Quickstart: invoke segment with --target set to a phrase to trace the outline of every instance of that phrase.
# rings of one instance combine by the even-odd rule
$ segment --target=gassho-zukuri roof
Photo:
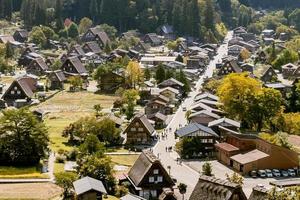
[[[221,125],[219,126],[224,126],[224,124],[227,124],[235,127],[240,128],[240,122],[238,122],[234,120],[227,118],[220,118],[222,119],[218,119],[209,123],[208,126],[209,127],[217,126]]]
[[[103,193],[107,193],[105,188],[102,182],[102,181],[92,178],[87,176],[87,177],[82,178],[74,182],[73,183],[74,188],[77,195],[80,195],[92,190]]]
[[[214,177],[212,177],[201,175],[191,195],[189,200],[228,200],[235,199],[232,195],[236,196],[236,199],[241,200],[247,200],[247,199],[243,191],[241,186],[237,184],[229,182],[230,181],[218,179]]]
[[[146,116],[147,115],[142,114],[138,113],[140,114],[136,114],[133,118],[131,122],[124,131],[125,132],[127,132],[129,128],[133,122],[139,119],[141,122],[151,135],[155,134],[156,133],[154,128],[149,121]]]
[[[200,132],[204,132],[205,136],[206,135],[212,136],[219,137],[212,129],[197,123],[191,123],[185,126],[186,127],[181,128],[175,132],[179,137],[190,136],[199,136],[197,135],[201,136],[202,135],[197,133]]]
[[[128,178],[131,183],[134,184],[135,188],[138,189],[139,189],[140,185],[141,185],[144,178],[147,174],[150,169],[151,169],[152,165],[157,163],[157,164],[161,165],[161,169],[163,174],[165,174],[165,178],[171,183],[174,184],[171,178],[168,174],[167,172],[160,162],[160,161],[151,151],[145,150],[140,155],[128,173]]]

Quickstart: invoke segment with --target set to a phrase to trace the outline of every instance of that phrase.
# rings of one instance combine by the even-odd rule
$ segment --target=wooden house
[[[62,65],[61,70],[65,73],[66,77],[73,76],[78,76],[78,75],[82,77],[87,77],[88,73],[86,69],[79,59],[78,57],[70,57],[65,60],[65,61]]]
[[[17,79],[13,81],[9,87],[5,92],[2,97],[2,98],[7,104],[9,106],[21,107],[29,104],[34,96],[34,92],[36,91],[37,83],[36,79],[32,78],[28,76],[24,76]]]
[[[91,52],[95,54],[100,54],[102,51],[99,45],[96,41],[90,41],[92,42],[88,42],[84,44],[82,48],[85,53],[87,53]]]
[[[179,138],[193,138],[197,140],[199,145],[196,151],[192,153],[194,154],[194,157],[203,157],[212,156],[214,152],[214,145],[217,138],[219,138],[218,134],[212,130],[212,129],[197,123],[190,123],[184,127],[177,130],[175,133]]]
[[[102,49],[104,48],[106,44],[109,44],[109,46],[111,42],[107,34],[103,31],[98,28],[94,27],[95,28],[91,28],[81,37],[82,42],[85,42],[96,41]]]
[[[101,76],[101,81],[98,82],[99,88],[100,86],[101,91],[112,93],[113,93],[120,87],[124,86],[125,84],[125,75],[123,70],[113,70],[115,71],[110,71],[106,73]]]
[[[64,71],[58,70],[51,72],[48,76],[48,77],[50,81],[50,89],[64,89],[64,83],[66,80],[66,78],[63,72]]]
[[[92,178],[87,176],[87,177],[82,178],[73,182],[76,198],[78,200],[102,200],[103,198],[102,199],[103,194],[107,194],[106,190],[102,182],[102,181]]]
[[[155,129],[153,127],[150,123],[146,116],[146,115],[141,114],[137,114],[131,121],[130,123],[124,131],[123,133],[126,134],[126,144],[151,144],[153,141],[154,137],[156,133]]]
[[[152,100],[146,104],[145,109],[145,114],[148,116],[156,113],[159,112],[165,115],[169,115],[173,113],[173,108],[166,102],[164,102],[158,99],[154,99]]]
[[[278,79],[277,75],[275,71],[272,66],[265,66],[263,70],[262,69],[262,74],[260,74],[259,78],[261,78],[259,79],[265,83],[276,82]]]
[[[172,187],[174,186],[173,181],[168,173],[159,160],[152,152],[148,151],[143,151],[138,158],[130,170],[127,177],[131,184],[130,191],[131,192],[140,196],[148,200],[151,199],[157,199],[163,192],[163,188],[169,188],[173,191]]]
[[[295,78],[299,76],[300,76],[300,70],[296,70],[300,67],[292,63],[288,63],[288,64],[283,65],[281,68],[283,78],[287,79],[291,78]]]
[[[156,112],[158,113],[151,114],[147,116],[149,120],[154,121],[154,127],[157,129],[161,129],[167,126],[166,125],[167,116],[159,112]]]
[[[20,30],[16,30],[13,35],[14,40],[22,43],[26,42],[28,40],[29,32],[27,30],[23,29],[18,29]]]
[[[234,120],[233,120],[225,117],[223,118],[222,118],[209,122],[208,127],[212,128],[212,129],[218,133],[220,133],[219,126],[221,126],[234,131],[238,131],[241,125],[239,124],[241,123]]]
[[[230,60],[229,62],[229,60],[225,62],[221,67],[218,72],[218,76],[222,76],[227,75],[231,73],[241,73],[242,71],[242,70],[239,66],[236,60]]]
[[[183,90],[184,84],[181,82],[173,78],[170,78],[158,84],[158,88],[162,88],[161,89],[163,88],[170,87],[178,90],[182,92]]]
[[[202,175],[201,175],[189,199],[190,200],[218,200],[216,199],[225,200],[247,200],[247,198],[243,191],[242,186],[238,184],[229,182],[230,181],[218,179],[212,176],[213,177]]]
[[[163,42],[161,38],[155,33],[149,33],[145,35],[143,39],[144,42],[150,44],[152,46],[158,46],[163,44]]]
[[[85,53],[83,49],[80,45],[76,44],[78,45],[74,45],[73,48],[72,46],[68,52],[68,56],[71,57],[76,56],[82,58],[85,54]]]
[[[218,116],[220,115],[214,113],[207,110],[202,110],[191,114],[189,117],[189,121],[191,122],[198,123],[205,126],[208,126],[209,123],[216,120],[221,118],[221,116]]]
[[[0,44],[3,43],[1,44],[5,44],[9,42],[15,42],[14,38],[12,37],[14,36],[8,35],[0,35]]]
[[[33,60],[32,60],[28,66],[26,68],[26,72],[29,74],[33,74],[37,76],[45,75],[46,71],[48,70],[48,66],[44,60],[43,58],[37,58]]]

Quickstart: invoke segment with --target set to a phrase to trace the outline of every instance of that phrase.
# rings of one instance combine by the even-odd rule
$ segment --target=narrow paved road
[[[214,71],[217,63],[225,56],[227,55],[228,40],[232,38],[232,32],[229,32],[226,37],[225,40],[226,43],[222,44],[218,49],[216,56],[212,59],[208,66],[206,71],[199,79],[194,90],[190,93],[189,97],[185,99],[185,100],[178,109],[173,118],[166,128],[167,132],[167,137],[165,140],[161,140],[157,143],[153,149],[154,154],[159,156],[162,163],[166,169],[170,169],[170,173],[172,177],[176,178],[178,183],[185,183],[187,186],[187,191],[184,198],[188,200],[198,180],[199,174],[198,172],[183,164],[178,164],[176,160],[179,156],[175,151],[169,152],[166,151],[166,147],[172,146],[174,148],[176,141],[174,133],[179,127],[180,125],[183,126],[187,124],[187,121],[185,117],[185,111],[181,108],[185,107],[189,109],[193,102],[194,97],[197,95],[197,91],[202,87],[204,77],[212,77]]]

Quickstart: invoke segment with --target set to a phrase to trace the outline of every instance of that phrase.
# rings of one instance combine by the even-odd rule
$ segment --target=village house
[[[83,49],[80,45],[77,44],[73,46],[73,48],[72,46],[68,52],[68,56],[71,57],[76,56],[80,58],[82,58],[85,54],[85,53]]]
[[[73,182],[76,198],[78,200],[102,200],[103,198],[102,199],[103,194],[107,194],[107,192],[102,182],[102,181],[92,178],[87,176],[87,177],[82,178]]]
[[[187,58],[187,63],[186,67],[189,69],[197,69],[202,68],[202,69],[206,67],[205,63],[201,62],[200,59],[193,59],[189,58],[188,60]]]
[[[159,112],[154,113],[149,115],[147,115],[148,119],[154,122],[154,127],[157,129],[161,129],[165,127],[166,127],[166,122],[168,117],[165,115]]]
[[[246,42],[248,42],[252,40],[256,40],[256,37],[254,33],[243,33],[239,34],[239,36],[240,37]]]
[[[231,45],[233,46],[229,46],[228,49],[228,55],[232,56],[237,57],[241,54],[240,53],[244,48],[245,50],[245,48],[239,45]]]
[[[166,87],[161,89],[160,88],[159,93],[162,95],[168,98],[169,98],[171,103],[177,103],[180,98],[181,100],[181,95],[180,91],[174,88],[170,87]]]
[[[210,112],[214,113],[218,115],[223,115],[224,113],[224,112],[218,109],[215,109],[203,103],[199,102],[195,102],[191,107],[190,109],[192,112],[193,113],[198,112],[204,110],[206,110]]]
[[[50,89],[57,89],[61,90],[64,89],[64,83],[66,80],[66,78],[63,72],[64,71],[59,70],[55,70],[57,71],[54,71],[50,73],[49,72],[48,78],[50,81]]]
[[[20,30],[16,30],[13,35],[14,40],[18,42],[23,43],[27,41],[28,40],[29,32],[27,30],[23,29],[18,29]]]
[[[242,186],[238,184],[229,182],[230,181],[218,179],[212,176],[209,176],[201,175],[189,199],[190,200],[247,200],[247,198],[243,191]]]
[[[247,33],[246,28],[241,26],[239,27],[238,27],[234,29],[233,30],[234,35],[239,36],[241,34]]]
[[[246,174],[253,170],[268,169],[285,169],[297,167],[299,166],[299,162],[298,153],[283,147],[278,146],[270,143],[262,139],[255,135],[247,134],[241,134],[224,127],[220,127],[221,131],[221,135],[222,141],[218,144],[216,144],[217,156],[218,160],[227,165],[233,168],[237,171],[243,174]]]
[[[124,131],[123,134],[127,135],[126,136],[126,144],[128,144],[133,145],[131,144],[137,145],[146,144],[150,144],[153,142],[156,132],[154,128],[149,121],[146,116],[147,115],[141,114],[136,114],[138,115],[134,116],[130,123]]]
[[[283,65],[281,68],[283,78],[287,79],[292,78],[298,78],[296,77],[300,76],[300,70],[296,70],[300,67],[292,63],[288,63],[288,64]]]
[[[101,75],[101,80],[102,81],[98,82],[98,85],[101,90],[102,91],[106,92],[113,93],[120,87],[124,86],[125,82],[125,74],[124,70],[115,70],[105,73],[102,77]]]
[[[5,92],[2,97],[2,98],[6,103],[8,106],[21,107],[30,104],[35,92],[37,88],[37,80],[31,77],[27,76],[23,76],[23,77],[18,78],[12,82],[8,89]]]
[[[165,80],[157,85],[159,89],[160,88],[163,89],[163,88],[170,87],[176,89],[182,93],[183,91],[184,84],[181,82],[173,78],[172,78]]]
[[[176,61],[176,57],[172,56],[156,56],[154,55],[148,56],[149,55],[141,57],[140,62],[142,66],[154,66],[164,63],[172,62]]]
[[[206,92],[202,92],[202,93],[197,94],[194,99],[195,102],[199,102],[198,101],[203,99],[213,101],[219,101],[219,97],[210,93]]]
[[[263,62],[263,63],[266,62],[267,58],[268,60],[268,54],[264,51],[262,50],[257,52],[257,57],[256,55],[257,60]]]
[[[137,195],[136,195],[129,193],[124,196],[119,199],[121,200],[146,200],[146,199]]]
[[[164,38],[164,39],[168,40],[172,40],[176,39],[176,36],[174,32],[173,26],[166,24],[167,25],[163,25],[157,28],[157,34],[163,36]]]
[[[218,71],[218,76],[223,76],[227,75],[231,73],[241,73],[242,71],[242,70],[239,66],[236,60],[229,60],[225,62]]]
[[[148,200],[151,199],[160,199],[160,196],[163,192],[164,188],[169,188],[171,192],[174,185],[173,181],[168,173],[159,160],[152,152],[148,151],[143,151],[138,158],[128,173],[127,177],[131,185],[129,191],[144,198]],[[167,200],[169,198],[163,198]]]
[[[275,31],[271,29],[266,29],[262,31],[262,36],[265,38],[273,38],[275,34]]]
[[[100,28],[93,27],[95,28],[91,28],[82,36],[81,41],[85,43],[85,42],[96,41],[103,50],[106,44],[110,45],[111,42],[107,34],[99,29]]]
[[[189,123],[189,124],[182,128],[178,129],[174,134],[180,138],[187,138],[185,137],[192,138],[196,138],[199,143],[198,149],[199,151],[198,155],[192,155],[195,157],[202,157],[213,156],[214,152],[214,145],[216,141],[219,137],[217,133],[212,130],[212,129],[197,123]]]
[[[48,66],[45,62],[43,58],[37,58],[33,60],[32,60],[28,66],[26,68],[26,72],[29,74],[33,74],[37,76],[45,75],[47,70],[48,70]]]
[[[213,129],[215,132],[220,133],[219,125],[220,126],[224,127],[230,130],[237,131],[238,131],[241,125],[239,124],[241,123],[234,120],[233,120],[225,117],[223,118],[217,119],[213,121],[209,122],[208,127]]]
[[[222,117],[214,113],[207,110],[201,110],[201,111],[193,113],[189,116],[189,120],[192,124],[192,122],[200,124],[206,126],[208,126],[209,123],[216,120],[221,118]]]
[[[88,73],[86,69],[79,59],[78,57],[68,57],[64,63],[62,64],[61,69],[61,70],[65,73],[66,77],[75,76],[87,77]]]
[[[252,191],[252,192],[249,198],[247,199],[250,200],[264,200],[268,199],[268,195],[269,191],[264,187],[257,186],[253,188]]]
[[[163,42],[161,38],[155,33],[150,33],[146,34],[143,38],[143,40],[144,42],[149,44],[154,47],[157,46],[159,46],[163,44]]]
[[[254,72],[254,75],[258,78],[263,82],[266,83],[277,82],[278,79],[277,75],[275,71],[272,67],[273,66],[264,65],[262,65],[258,67],[257,68]]]
[[[287,85],[280,82],[275,82],[273,83],[265,83],[263,86],[267,88],[272,88],[281,92],[282,96],[284,97],[289,93],[292,91],[292,87],[294,86],[290,85]]]
[[[94,41],[90,41],[92,42],[88,42],[84,44],[82,48],[85,53],[89,53],[91,52],[95,54],[100,54],[102,51],[98,43]]]
[[[169,115],[173,113],[173,110],[171,106],[166,102],[164,102],[158,99],[152,99],[151,101],[146,104],[145,109],[145,114],[148,116],[152,115],[158,112],[165,115]]]
[[[253,65],[249,63],[243,63],[245,64],[241,64],[240,67],[241,68],[243,72],[248,72],[252,74],[253,74],[254,69],[254,65]]]
[[[151,47],[150,44],[146,43],[142,41],[141,40],[138,44],[133,47],[133,50],[140,53],[144,53],[143,54],[148,52]]]

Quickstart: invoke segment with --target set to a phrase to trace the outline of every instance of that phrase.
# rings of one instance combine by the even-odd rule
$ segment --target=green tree
[[[85,17],[81,19],[79,25],[79,33],[81,33],[81,34],[86,32],[88,29],[92,27],[93,21],[90,19],[86,17]]]
[[[12,43],[7,42],[6,45],[6,50],[5,57],[6,59],[11,58],[14,56],[14,50],[11,44]]]
[[[289,18],[290,22],[295,26],[298,31],[300,31],[300,9],[298,8],[296,9],[290,14],[288,18]]]
[[[77,24],[76,24],[73,22],[72,22],[68,29],[68,36],[72,38],[77,38],[79,35],[78,27]]]
[[[212,176],[213,175],[212,172],[212,167],[211,163],[207,162],[205,162],[202,167],[202,174],[208,176]]]
[[[33,27],[32,31],[30,32],[29,37],[30,41],[36,44],[42,46],[40,47],[44,47],[46,45],[47,41],[47,39],[44,33],[40,27]]]
[[[145,68],[144,72],[144,76],[145,80],[150,80],[151,76],[151,72],[150,72],[149,68]]]
[[[71,85],[70,90],[81,89],[83,84],[83,81],[81,77],[79,76],[72,76],[68,78],[68,81],[70,84]]]
[[[165,70],[162,64],[160,64],[157,66],[155,78],[158,84],[164,81],[166,76],[165,71]]]
[[[97,136],[93,134],[91,134],[86,137],[84,142],[80,145],[79,149],[81,153],[81,154],[86,155],[91,155],[97,153],[99,155],[103,155],[105,150],[104,146],[99,140]]]
[[[55,174],[55,183],[62,188],[63,188],[64,192],[63,191],[64,198],[67,198],[72,197],[73,192],[73,182],[77,180],[78,178],[77,174],[72,172],[60,172]]]
[[[99,156],[96,154],[94,155],[86,156],[79,160],[77,160],[78,167],[77,170],[80,176],[88,176],[102,181],[110,193],[112,189],[113,189],[115,185],[115,181],[113,175],[113,166],[110,158],[106,156]]]
[[[48,143],[49,141],[47,129],[43,123],[38,120],[32,112],[25,108],[19,109],[11,109],[2,111],[2,115],[0,119],[0,138],[1,136],[0,145],[0,161],[2,165],[25,166],[38,164],[41,158],[45,157],[48,150]]]
[[[129,90],[125,90],[123,93],[122,97],[123,101],[127,104],[125,115],[126,114],[128,120],[131,119],[134,115],[134,109],[136,105],[136,102],[139,98],[139,94],[137,90],[131,89]]]
[[[62,10],[63,6],[62,5],[62,0],[56,0],[55,7],[55,13],[56,25],[56,29],[59,30],[63,29],[64,28],[62,16]]]
[[[272,66],[277,69],[280,69],[280,67],[288,63],[293,63],[297,61],[298,59],[299,61],[299,57],[297,53],[291,50],[286,49],[284,50],[283,50],[281,54],[272,62]]]
[[[102,115],[101,111],[102,111],[103,108],[102,108],[101,104],[96,104],[95,106],[94,104],[94,109],[96,113],[96,117],[98,117]]]

